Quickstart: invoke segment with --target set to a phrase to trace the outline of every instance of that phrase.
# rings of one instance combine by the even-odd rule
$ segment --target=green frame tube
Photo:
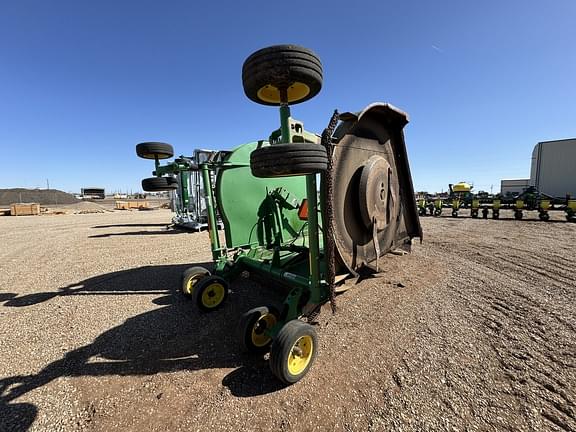
[[[180,182],[181,194],[180,198],[183,210],[185,208],[187,213],[190,201],[189,189],[190,179],[190,171],[180,171],[179,174],[180,178]]]
[[[306,175],[306,180],[308,207],[308,230],[309,252],[309,263],[310,273],[309,288],[311,292],[310,303],[317,304],[321,302],[320,271],[319,260],[320,256],[319,241],[317,187],[316,178],[315,174]]]
[[[213,259],[216,260],[221,256],[221,248],[218,234],[215,210],[213,190],[211,181],[209,165],[205,164],[201,164],[200,169],[202,173],[206,203],[209,226],[208,227],[211,245]]]
[[[280,119],[281,125],[280,129],[281,135],[281,143],[290,143],[291,141],[290,137],[291,137],[290,131],[289,120],[291,114],[290,111],[290,107],[286,104],[282,104],[280,107]]]

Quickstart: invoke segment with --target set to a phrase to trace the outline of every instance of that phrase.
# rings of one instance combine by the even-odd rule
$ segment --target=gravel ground
[[[410,255],[385,257],[381,275],[365,280],[338,297],[339,312],[334,316],[326,308],[319,319],[320,351],[314,367],[302,382],[283,388],[270,373],[265,357],[255,358],[238,353],[236,327],[239,315],[251,307],[279,300],[281,294],[245,279],[233,283],[231,300],[220,310],[201,315],[192,304],[174,293],[181,272],[190,264],[208,264],[210,258],[208,234],[166,230],[171,212],[158,210],[147,212],[116,212],[97,214],[0,218],[0,431],[110,431],[325,430],[329,431],[514,430],[576,431],[576,224],[441,217],[421,219],[426,239]]]

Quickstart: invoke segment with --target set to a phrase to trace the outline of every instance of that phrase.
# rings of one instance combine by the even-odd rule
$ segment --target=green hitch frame
[[[320,270],[320,247],[319,242],[318,203],[316,174],[311,174],[306,176],[306,195],[308,206],[308,214],[307,218],[308,226],[308,238],[309,272],[310,278],[306,281],[298,281],[305,284],[306,288],[301,285],[293,289],[284,302],[287,312],[285,320],[289,320],[297,318],[302,312],[300,309],[300,300],[307,290],[310,295],[307,303],[314,305],[320,304],[323,300]],[[287,100],[287,89],[280,89],[282,103],[280,105],[280,143],[289,143],[293,142],[290,123],[291,112]],[[275,334],[281,326],[280,323],[269,332]],[[278,274],[282,279],[289,279],[283,274]]]
[[[183,207],[187,210],[190,202],[189,185],[190,179],[190,175],[189,171],[180,171],[179,175],[180,179],[181,198]]]
[[[320,273],[319,260],[320,254],[318,237],[318,212],[317,191],[316,174],[306,175],[306,180],[308,207],[308,230],[309,252],[310,280],[310,286],[311,294],[310,303],[319,304],[321,300],[320,283]]]
[[[217,229],[215,211],[213,190],[211,186],[210,169],[207,164],[201,164],[199,168],[202,172],[203,182],[205,186],[205,193],[208,221],[208,228],[210,239],[213,258],[215,261],[220,257],[222,253]]]

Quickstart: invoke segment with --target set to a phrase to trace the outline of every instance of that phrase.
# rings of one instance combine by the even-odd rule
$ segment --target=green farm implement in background
[[[344,289],[344,281],[357,279],[363,270],[378,270],[380,257],[393,249],[409,249],[413,237],[422,237],[402,129],[408,122],[407,115],[389,104],[375,103],[356,113],[334,114],[321,136],[305,130],[303,123],[291,117],[290,106],[311,99],[322,87],[322,65],[317,56],[308,49],[292,45],[279,45],[257,51],[244,62],[242,73],[244,91],[248,98],[260,104],[279,107],[280,127],[272,132],[268,139],[241,145],[229,151],[214,152],[213,156],[197,163],[160,165],[159,160],[167,154],[168,144],[142,143],[138,154],[156,160],[155,178],[143,180],[144,190],[151,186],[174,190],[177,173],[197,171],[200,175],[206,207],[214,267],[212,271],[202,267],[191,267],[183,273],[182,292],[194,299],[201,311],[212,311],[222,305],[228,297],[230,283],[242,273],[256,274],[270,286],[287,288],[288,292],[279,310],[268,304],[248,311],[241,318],[241,345],[247,351],[260,353],[269,351],[271,371],[285,383],[294,383],[305,375],[316,358],[319,346],[315,327],[311,324],[325,302],[335,306],[335,293]],[[215,228],[218,213],[223,221],[225,241],[223,245]],[[154,146],[161,151],[154,154]]]
[[[208,150],[196,149],[191,157],[180,156],[170,163],[161,166],[158,160],[170,158],[175,154],[173,148],[170,144],[155,142],[145,142],[137,145],[136,149],[138,156],[147,159],[154,159],[156,168],[153,174],[157,176],[142,180],[142,186],[145,191],[150,192],[171,191],[171,209],[176,213],[172,221],[174,225],[192,230],[199,231],[208,228],[208,214],[205,202],[201,174],[198,168],[201,163],[221,157],[221,153]],[[223,227],[219,218],[217,222],[218,228]]]
[[[450,194],[444,198],[428,195],[420,194],[417,201],[420,216],[432,215],[440,217],[443,208],[451,208],[451,214],[454,218],[458,217],[460,208],[470,208],[470,218],[479,218],[481,213],[483,219],[487,219],[491,210],[493,219],[499,219],[501,210],[512,210],[515,220],[522,220],[528,211],[538,211],[538,218],[542,221],[550,221],[550,212],[564,212],[566,221],[572,222],[576,221],[576,200],[569,195],[562,197],[552,197],[539,192],[535,187],[529,187],[521,193],[513,196],[490,195],[485,192],[472,193],[472,186],[464,182],[449,185]]]

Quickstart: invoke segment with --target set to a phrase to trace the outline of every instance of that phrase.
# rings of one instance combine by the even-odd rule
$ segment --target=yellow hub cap
[[[314,349],[312,336],[305,335],[299,338],[294,344],[288,357],[288,370],[290,374],[296,376],[302,373],[310,363]]]
[[[269,329],[275,325],[277,321],[276,317],[272,313],[267,313],[262,315],[254,325],[252,329],[251,338],[253,345],[259,348],[265,346],[272,340],[269,336],[265,334],[265,330]]]
[[[306,97],[310,92],[309,86],[303,83],[299,82],[295,82],[287,89],[288,99],[289,103],[298,101]],[[280,92],[278,88],[270,84],[259,89],[257,93],[258,98],[263,101],[269,103],[273,103],[278,104],[281,102],[280,97]]]
[[[205,307],[212,308],[218,306],[223,300],[225,296],[225,288],[221,283],[215,282],[207,286],[204,290],[201,297],[202,303]]]

